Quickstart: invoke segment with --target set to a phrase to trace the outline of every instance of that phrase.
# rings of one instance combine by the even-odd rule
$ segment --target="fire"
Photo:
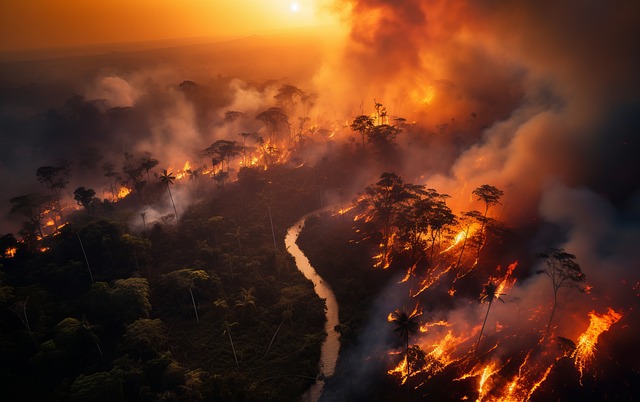
[[[452,244],[446,249],[440,252],[442,254],[449,251],[465,240],[465,238],[467,239],[475,233],[479,229],[479,225],[473,223],[465,229],[461,230],[453,239]]]
[[[175,175],[177,181],[178,180],[185,178],[189,173],[192,169],[189,161],[186,161],[182,169],[177,171]],[[172,171],[171,167],[170,169],[169,167],[168,171]]]
[[[405,355],[404,357],[398,365],[392,369],[388,370],[388,374],[393,376],[398,375],[401,379],[401,384],[403,384],[407,381],[408,367],[407,356]]]
[[[116,196],[118,200],[119,199],[122,199],[129,195],[131,193],[131,189],[128,188],[124,186],[121,186]]]
[[[15,247],[10,247],[5,250],[4,255],[5,258],[13,258],[15,255],[17,251],[17,248]]]
[[[607,313],[600,315],[593,311],[589,312],[590,324],[586,331],[579,337],[577,345],[572,357],[574,358],[575,364],[580,373],[580,382],[582,383],[583,373],[586,367],[593,359],[595,355],[596,345],[599,337],[602,333],[608,331],[610,327],[622,318],[622,314],[609,307]]]

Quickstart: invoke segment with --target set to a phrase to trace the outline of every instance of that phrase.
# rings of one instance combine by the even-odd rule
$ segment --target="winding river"
[[[326,316],[327,320],[325,326],[327,337],[324,342],[321,349],[320,366],[321,373],[326,377],[333,375],[340,347],[339,334],[333,328],[339,324],[338,315],[338,305],[334,294],[329,285],[318,275],[296,243],[299,235],[303,228],[307,218],[318,213],[318,211],[305,215],[288,230],[285,239],[285,244],[288,251],[294,258],[297,267],[307,279],[311,280],[314,285],[314,289],[318,296],[326,301]],[[303,397],[303,401],[316,402],[322,393],[324,384],[324,379],[318,379],[306,393]]]

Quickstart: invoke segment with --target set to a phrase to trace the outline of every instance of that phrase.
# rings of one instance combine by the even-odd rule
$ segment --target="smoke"
[[[104,100],[105,104],[108,108],[119,107],[132,107],[134,104],[138,96],[128,82],[123,78],[115,76],[107,76],[99,79],[94,88],[90,89],[87,93],[88,99]]]

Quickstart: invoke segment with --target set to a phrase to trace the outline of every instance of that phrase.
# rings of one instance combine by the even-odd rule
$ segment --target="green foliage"
[[[116,369],[109,370],[86,375],[81,375],[71,384],[69,399],[74,402],[88,402],[92,401],[101,402],[111,402],[124,401],[122,382],[122,374],[120,370]]]
[[[123,351],[133,357],[145,360],[149,360],[158,356],[163,352],[167,350],[168,344],[167,329],[164,323],[159,319],[144,319],[139,319],[127,326],[121,347]]]

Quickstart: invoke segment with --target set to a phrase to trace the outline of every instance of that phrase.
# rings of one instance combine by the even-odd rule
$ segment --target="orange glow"
[[[617,312],[609,307],[607,313],[600,315],[592,311],[589,313],[590,323],[586,331],[580,336],[574,352],[572,356],[580,373],[580,381],[582,381],[583,373],[587,365],[594,359],[597,341],[600,335],[604,332],[608,331],[610,327],[622,318],[622,314]]]
[[[126,187],[122,186],[119,190],[117,195],[117,199],[122,199],[124,198],[131,193],[131,189],[130,189]]]
[[[324,9],[324,2],[320,0],[300,0],[296,2],[285,0],[215,0],[170,0],[166,1],[142,0],[131,1],[117,0],[68,0],[64,1],[3,1],[0,11],[0,50],[9,50],[86,45],[100,43],[123,43],[178,38],[250,35],[277,29],[326,25],[337,25],[337,19]]]
[[[11,248],[6,249],[4,255],[5,258],[13,258],[15,255],[17,251],[17,248],[13,247],[9,247]]]

